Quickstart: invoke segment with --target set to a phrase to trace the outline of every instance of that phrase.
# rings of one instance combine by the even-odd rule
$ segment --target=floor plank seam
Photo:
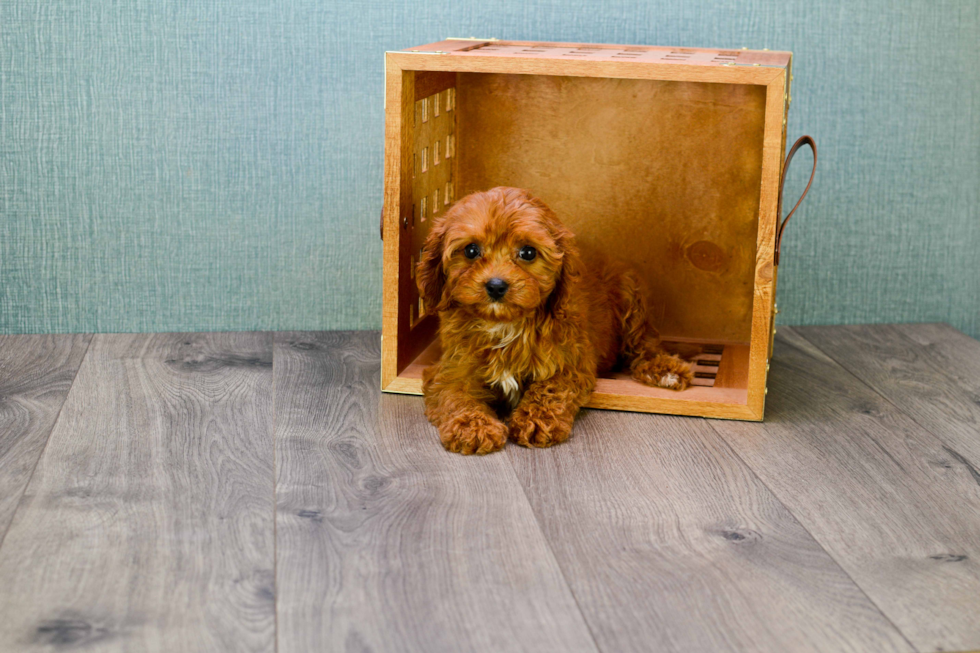
[[[279,627],[278,610],[279,606],[278,565],[278,487],[277,464],[277,434],[276,425],[277,421],[276,398],[276,380],[275,349],[277,332],[269,332],[272,365],[271,369],[272,385],[272,421],[271,425],[272,465],[272,472],[273,518],[272,522],[273,530],[273,588],[274,604],[273,609],[274,627],[273,653],[279,653]]]
[[[965,466],[972,475],[976,476],[976,471],[980,466],[980,461],[970,461],[954,449],[955,443],[949,442],[932,428],[924,424],[912,414],[848,368],[834,356],[805,335],[803,331],[795,330],[798,335],[830,359],[839,367],[886,402],[936,440],[939,445],[953,456],[959,462]],[[950,383],[961,389],[965,390],[958,382],[942,370],[934,366]],[[898,334],[913,347],[920,346],[903,334]],[[931,362],[927,363],[932,366]]]
[[[866,591],[841,564],[838,560],[798,517],[773,488],[760,477],[748,462],[731,446],[726,438],[717,428],[712,419],[706,419],[715,434],[732,454],[770,493],[775,500],[785,509],[787,513],[813,541],[817,543],[838,568],[843,575],[847,577],[868,601],[874,606],[885,621],[889,623],[909,646],[912,653],[922,653],[890,617],[884,612],[879,604],[870,597]]]
[[[512,472],[514,480],[520,488],[532,516],[550,555],[554,561],[584,624],[590,636],[596,651],[605,651],[599,644],[589,620],[585,617],[585,613],[573,588],[569,581],[565,570],[555,553],[550,540],[547,536],[527,493],[527,491],[518,475],[512,459],[508,454],[508,464]]]
[[[16,508],[11,516],[0,540],[0,552],[1,552],[7,536],[13,524],[20,509],[20,504],[30,485],[40,461],[46,452],[51,435],[54,431],[61,417],[62,412],[77,378],[78,374],[85,362],[91,346],[95,339],[96,335],[91,333],[92,336],[85,345],[85,350],[79,363],[74,372],[70,383],[68,389],[48,432],[38,456],[24,485],[16,504]]]
[[[912,412],[908,411],[843,364],[839,359],[811,339],[802,330],[794,330],[799,336],[816,349],[826,356],[845,372],[850,375],[889,405],[900,414],[903,415],[920,428],[957,461],[965,466],[972,476],[976,477],[976,466],[953,448],[956,443],[950,443],[933,429],[920,421]],[[940,372],[942,376],[957,387],[962,388],[956,380],[948,375],[945,371],[928,361],[927,365]],[[911,347],[915,348],[921,346],[903,333],[898,332],[899,337]],[[907,638],[904,632],[898,630],[902,635]]]
[[[832,353],[807,336],[804,330],[789,327],[792,331],[826,357],[839,369],[854,379],[862,386],[866,388],[874,395],[880,398],[886,406],[890,406],[899,414],[908,419],[922,430],[927,437],[931,437],[936,443],[952,454],[955,450],[951,451],[946,445],[951,445],[933,429],[925,425],[912,414],[844,364]],[[860,590],[879,611],[896,629],[909,644],[913,646],[913,650],[918,650],[909,639],[907,634],[883,611],[877,602],[872,599],[861,585],[848,573],[844,570]],[[897,334],[906,342],[911,349],[921,346],[903,334]],[[962,387],[943,370],[939,370],[943,377],[956,386]],[[836,557],[828,550],[827,552],[837,565],[841,566]],[[791,509],[790,514],[799,522],[802,527],[806,528]],[[770,487],[769,489],[778,500],[783,503],[778,494]],[[965,465],[968,469],[972,466],[968,462],[958,461]],[[821,542],[814,535],[814,540],[827,550]],[[726,445],[733,449],[728,443],[726,439]],[[877,442],[874,443],[879,446]]]

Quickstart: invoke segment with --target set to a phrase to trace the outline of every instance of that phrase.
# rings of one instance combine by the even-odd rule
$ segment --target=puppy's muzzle
[[[498,278],[492,278],[486,282],[485,287],[487,293],[491,300],[498,301],[504,297],[509,287],[508,283],[502,279]]]

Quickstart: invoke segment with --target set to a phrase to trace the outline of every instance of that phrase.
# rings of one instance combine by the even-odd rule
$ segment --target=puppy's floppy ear
[[[418,291],[424,303],[426,313],[436,312],[448,308],[447,298],[443,297],[443,288],[445,277],[442,267],[442,260],[446,225],[445,220],[437,220],[433,224],[424,244],[420,260],[416,268],[416,280]]]
[[[556,246],[562,254],[561,265],[556,285],[549,296],[547,306],[550,313],[560,320],[567,319],[570,315],[571,305],[575,292],[583,273],[584,268],[580,252],[575,243],[574,235],[564,226],[559,225],[556,235]]]

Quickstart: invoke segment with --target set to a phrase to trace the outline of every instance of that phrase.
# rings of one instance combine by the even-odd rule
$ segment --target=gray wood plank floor
[[[16,507],[33,472],[91,339],[89,335],[33,335],[29,336],[0,336],[0,544],[1,546]]]
[[[594,643],[505,456],[467,457],[447,454],[433,439],[416,398],[380,395],[380,349],[377,334],[277,334],[275,353],[279,651],[503,651],[596,651]]]
[[[903,412],[906,402],[891,403],[795,331],[781,328],[778,346],[773,358],[766,419],[763,425],[720,421],[710,424],[887,616],[919,650],[962,650],[980,647],[980,492],[968,465],[957,464],[941,441]]]
[[[909,644],[848,576],[711,428],[706,420],[675,417],[593,411],[581,416],[574,443],[558,448],[550,455],[513,446],[508,449],[536,514],[600,646],[604,651],[909,651]]]
[[[980,343],[944,325],[780,328],[771,372],[766,421],[759,424],[584,410],[568,443],[545,451],[508,446],[505,452],[477,459],[445,453],[423,415],[420,398],[380,394],[377,333],[188,334],[0,337],[0,537],[0,650],[173,651],[960,651],[980,646]]]
[[[810,327],[799,329],[800,334],[895,405],[900,405],[902,410],[946,445],[953,464],[968,465],[965,459],[980,463],[980,344],[945,324],[914,324],[910,325],[895,325],[828,327]]]
[[[82,364],[0,551],[0,651],[75,649],[107,651],[273,651],[275,638],[272,401],[272,334],[96,335]]]

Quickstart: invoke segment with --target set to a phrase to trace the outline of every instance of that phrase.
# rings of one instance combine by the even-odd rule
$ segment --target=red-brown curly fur
[[[683,391],[693,379],[689,364],[661,349],[659,335],[649,321],[639,276],[624,264],[581,252],[572,234],[546,205],[523,189],[500,187],[463,197],[444,216],[433,223],[416,274],[418,287],[428,312],[439,311],[442,358],[422,374],[427,418],[438,428],[443,445],[450,451],[466,454],[484,454],[501,449],[509,438],[524,446],[547,447],[568,439],[577,411],[589,400],[598,376],[623,360],[636,381]],[[503,299],[492,301],[485,285],[490,278],[503,279],[509,286]],[[532,262],[523,260],[518,255],[525,245],[537,250]],[[477,245],[481,254],[472,260],[463,254],[469,244]],[[507,425],[497,414],[512,409]]]

